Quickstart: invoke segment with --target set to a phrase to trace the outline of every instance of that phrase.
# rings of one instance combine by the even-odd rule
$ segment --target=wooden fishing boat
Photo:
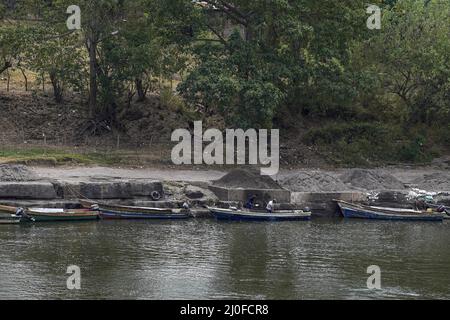
[[[115,205],[111,205],[83,200],[79,202],[83,205],[83,207],[91,209],[98,210],[100,214],[103,219],[186,219],[191,217],[189,210],[180,209],[176,209],[144,207],[127,206]]]
[[[444,217],[443,213],[420,211],[410,209],[406,209],[383,207],[369,206],[361,204],[354,204],[339,200],[335,200],[337,203],[344,217],[347,218],[373,219],[382,220],[393,220],[416,221],[443,221]]]
[[[30,220],[36,222],[42,222],[65,221],[86,221],[95,220],[99,219],[99,214],[97,211],[87,210],[75,210],[40,208],[31,208],[25,210],[26,215],[31,218]]]
[[[61,221],[73,221],[96,220],[100,217],[97,211],[87,210],[86,209],[80,210],[53,209],[49,208],[36,208],[20,209],[15,207],[0,205],[0,220],[19,220],[22,222],[38,222]]]
[[[9,206],[1,205],[0,205],[0,216],[3,215],[11,215],[16,213],[18,208]]]
[[[21,222],[21,218],[17,216],[16,217],[17,208],[9,206],[0,205],[0,224],[4,225],[7,224],[17,224]]]
[[[252,221],[288,221],[311,220],[311,212],[307,212],[300,210],[282,210],[271,213],[261,210],[241,210],[234,208],[225,209],[219,208],[208,207],[211,213],[215,218],[219,220]]]

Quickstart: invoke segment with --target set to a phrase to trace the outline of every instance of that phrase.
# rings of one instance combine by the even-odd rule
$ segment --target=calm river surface
[[[310,222],[268,223],[224,223],[206,219],[156,222],[142,221],[105,221],[82,223],[57,223],[22,226],[0,226],[0,299],[225,299],[450,299],[450,223],[428,223],[384,222],[317,219]],[[70,291],[66,288],[67,268],[70,264],[81,267],[82,289]],[[366,284],[368,276],[367,269],[371,264],[381,267],[382,290],[368,290]]]

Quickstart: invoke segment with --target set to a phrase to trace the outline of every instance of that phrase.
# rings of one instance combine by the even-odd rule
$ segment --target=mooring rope
[[[96,201],[95,201],[91,199],[90,199],[74,189],[68,184],[66,184],[66,186],[69,190],[71,192],[83,200],[86,200],[90,202],[96,203]]]

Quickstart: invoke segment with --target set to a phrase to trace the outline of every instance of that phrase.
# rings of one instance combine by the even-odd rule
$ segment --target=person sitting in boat
[[[190,211],[190,203],[187,201],[185,201],[182,206],[182,209],[185,211]]]
[[[253,195],[249,197],[244,207],[244,208],[249,209],[253,209],[255,206],[256,198],[258,197],[255,195]]]
[[[16,213],[15,211],[15,215],[18,217],[20,217],[24,216],[25,213],[23,208],[17,208]]]
[[[33,218],[29,216],[28,215],[23,208],[18,208],[16,211],[15,216],[21,218],[27,219],[33,221],[34,221],[34,218]]]
[[[276,199],[269,201],[266,207],[267,212],[269,213],[273,213],[274,209],[274,206],[277,201],[276,200]]]

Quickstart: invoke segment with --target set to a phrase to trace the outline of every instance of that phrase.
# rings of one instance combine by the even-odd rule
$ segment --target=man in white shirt
[[[274,209],[274,204],[277,202],[275,198],[274,200],[269,201],[266,207],[267,212],[272,213],[273,213]]]

